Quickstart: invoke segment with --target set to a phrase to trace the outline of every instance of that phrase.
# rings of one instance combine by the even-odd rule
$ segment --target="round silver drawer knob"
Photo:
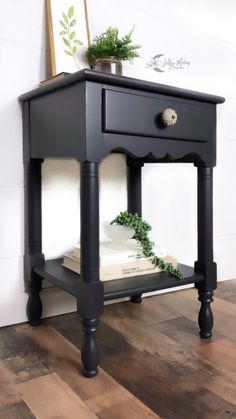
[[[175,110],[170,108],[166,108],[163,112],[161,118],[162,116],[162,122],[163,122],[165,126],[172,126],[176,124],[177,120],[177,114]]]

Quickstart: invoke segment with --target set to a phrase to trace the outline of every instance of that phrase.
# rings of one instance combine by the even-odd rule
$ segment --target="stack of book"
[[[137,244],[135,240],[129,240],[129,243],[121,249],[115,247],[111,241],[102,243],[100,245],[100,279],[103,281],[107,281],[147,274],[160,272],[161,270],[152,264],[152,257],[148,258],[144,257],[140,248]],[[64,255],[63,262],[63,266],[79,274],[80,274],[80,245],[76,245],[73,251]],[[157,256],[162,258],[164,261],[172,263],[176,268],[177,264],[177,260],[173,257],[167,255],[166,249],[156,247],[154,251]]]
[[[50,84],[55,81],[60,80],[71,74],[72,73],[62,72],[60,73],[59,73],[47,79],[40,82],[40,86],[44,86]]]

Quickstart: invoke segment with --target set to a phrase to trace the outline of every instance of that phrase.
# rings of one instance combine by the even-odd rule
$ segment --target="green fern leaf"
[[[72,41],[77,45],[82,45],[84,44],[80,41],[76,39]]]
[[[73,56],[71,52],[67,50],[64,50],[65,53],[69,56]]]
[[[70,47],[70,44],[68,40],[67,39],[63,37],[63,40],[66,46]]]
[[[67,30],[67,25],[66,27],[65,23],[60,20],[59,21],[60,23],[63,28],[63,29]]]
[[[63,17],[66,23],[68,23],[68,19],[67,15],[63,12]]]
[[[74,14],[74,8],[75,7],[71,6],[68,11],[68,17],[71,18]]]

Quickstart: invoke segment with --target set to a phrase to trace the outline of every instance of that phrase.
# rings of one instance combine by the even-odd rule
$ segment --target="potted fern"
[[[129,60],[131,61],[135,58],[140,56],[137,51],[140,47],[140,45],[132,44],[132,39],[131,39],[134,28],[126,35],[120,38],[118,28],[114,27],[108,27],[105,32],[95,38],[93,42],[88,48],[86,53],[86,57],[90,67],[99,71],[103,71],[108,73],[112,73],[120,75],[122,74],[122,61]]]

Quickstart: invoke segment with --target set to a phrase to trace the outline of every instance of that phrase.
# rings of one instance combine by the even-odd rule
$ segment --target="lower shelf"
[[[184,276],[180,281],[164,272],[119,279],[104,282],[104,301],[108,300],[121,298],[145,293],[179,286],[194,283],[198,283],[204,281],[204,275],[195,272],[193,268],[182,264],[177,265]],[[78,282],[81,276],[63,267],[62,266],[62,259],[55,259],[44,262],[46,263],[39,267],[35,267],[34,270],[39,276],[44,278],[76,297],[77,296]]]

